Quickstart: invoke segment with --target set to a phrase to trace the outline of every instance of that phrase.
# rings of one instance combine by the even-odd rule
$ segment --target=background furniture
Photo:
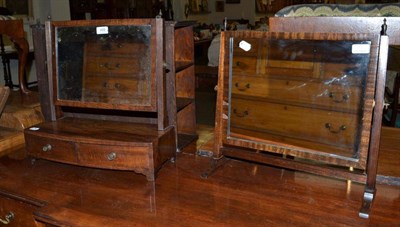
[[[384,115],[383,120],[387,125],[392,127],[396,127],[396,122],[400,107],[399,105],[400,83],[400,75],[398,72],[394,79],[394,85],[392,91],[391,90],[390,92],[388,87],[386,87],[385,92],[385,101],[387,106],[385,106],[384,111]]]
[[[10,92],[10,91],[8,87],[0,86],[0,117],[2,113],[8,97]]]
[[[15,18],[7,16],[0,16],[0,34],[9,37],[16,47],[18,54],[18,69],[19,91],[11,91],[2,115],[0,119],[1,137],[0,156],[5,155],[15,156],[14,151],[24,146],[24,139],[23,132],[24,128],[28,127],[34,124],[40,123],[43,119],[40,111],[40,107],[38,101],[38,94],[29,90],[27,86],[25,74],[25,69],[29,47],[24,35],[23,22],[22,20],[15,20]],[[14,88],[9,69],[4,72],[6,85],[12,89]],[[7,64],[8,54],[3,54],[2,57],[5,64],[4,67],[8,67]],[[22,155],[15,155],[19,157]]]
[[[397,43],[397,45],[393,45],[389,47],[388,65],[388,69],[392,73],[388,75],[385,93],[385,101],[387,105],[384,112],[384,117],[383,119],[385,124],[392,127],[399,127],[398,116],[399,111],[400,107],[399,105],[400,99],[399,101],[400,87],[400,43]]]
[[[158,0],[154,1],[142,0],[134,0],[136,1],[128,0],[106,0],[102,1],[92,0],[73,0],[68,2],[70,2],[71,20],[94,19],[112,19],[135,18],[153,18],[161,12],[164,19],[173,20],[173,15],[172,4],[170,0],[165,4],[166,1],[162,1]]]
[[[21,93],[26,94],[30,93],[29,89],[28,89],[26,80],[25,75],[25,68],[28,54],[29,50],[28,42],[26,40],[24,36],[23,21],[21,20],[11,20],[0,20],[0,34],[9,36],[11,41],[15,44],[15,46],[18,51],[18,72],[19,86]],[[5,78],[8,86],[13,87],[13,85],[10,78]]]

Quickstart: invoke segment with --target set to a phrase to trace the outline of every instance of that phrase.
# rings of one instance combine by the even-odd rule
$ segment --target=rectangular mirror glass
[[[332,156],[339,156],[347,158],[358,158],[362,126],[364,95],[370,57],[371,41],[317,40],[250,38],[230,38],[230,71],[229,104],[227,134],[229,138],[273,145],[284,144],[306,152],[310,150]]]
[[[147,106],[151,105],[152,95],[152,67],[151,44],[151,34],[152,30],[150,25],[116,25],[114,26],[89,26],[57,27],[55,31],[56,37],[57,91],[57,96],[59,100],[63,100],[83,102],[115,104],[123,104],[139,106]]]

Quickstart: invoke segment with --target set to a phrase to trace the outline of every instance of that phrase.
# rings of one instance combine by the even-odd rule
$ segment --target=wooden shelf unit
[[[196,120],[195,97],[194,46],[192,22],[177,22],[169,21],[165,23],[166,31],[165,39],[167,68],[168,68],[167,79],[170,86],[175,86],[176,93],[171,95],[170,99],[176,99],[176,114],[177,136],[178,151],[182,150],[187,145],[198,138],[196,131]]]

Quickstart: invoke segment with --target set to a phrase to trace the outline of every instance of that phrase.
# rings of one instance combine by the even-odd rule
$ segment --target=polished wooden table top
[[[178,156],[175,164],[168,162],[161,170],[155,182],[147,182],[143,176],[127,171],[114,171],[80,167],[41,160],[31,163],[31,159],[15,160],[4,157],[0,159],[0,194],[12,195],[36,206],[42,206],[34,213],[37,219],[59,225],[86,226],[130,226],[134,225],[157,226],[311,226],[337,226],[400,225],[400,187],[384,185],[378,185],[378,190],[369,219],[362,219],[357,216],[363,192],[364,185],[293,171],[248,163],[229,159],[209,179],[201,179],[201,175],[208,167],[209,159],[194,155],[195,147],[190,146]]]

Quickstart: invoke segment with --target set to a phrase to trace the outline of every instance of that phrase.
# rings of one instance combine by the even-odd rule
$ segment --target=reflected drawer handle
[[[43,146],[42,150],[45,152],[51,151],[52,147],[50,144],[47,144]]]
[[[112,152],[107,155],[107,160],[112,161],[116,159],[117,155],[115,152]]]
[[[5,215],[4,219],[0,218],[0,222],[5,225],[9,224],[14,218],[15,216],[13,212],[10,212],[6,215]]]
[[[120,67],[120,63],[116,63],[114,67],[110,66],[110,64],[108,63],[103,63],[105,64],[100,64],[100,67],[103,67],[109,70],[119,69]]]
[[[333,129],[331,124],[330,123],[326,123],[325,125],[325,129],[326,127],[331,133],[335,133],[336,134],[342,131],[346,130],[346,126],[344,125],[342,125],[336,130]]]
[[[244,86],[242,88],[238,82],[236,84],[235,82],[235,87],[240,91],[244,91],[250,88],[250,84],[248,83]]]
[[[338,96],[334,94],[336,93],[330,92],[329,91],[329,96],[333,101],[337,103],[341,103],[346,101],[351,97],[347,94],[343,94],[341,98],[339,97],[341,96],[337,97]]]
[[[233,111],[236,116],[240,117],[244,117],[248,115],[249,113],[247,110],[240,113],[235,109]]]

